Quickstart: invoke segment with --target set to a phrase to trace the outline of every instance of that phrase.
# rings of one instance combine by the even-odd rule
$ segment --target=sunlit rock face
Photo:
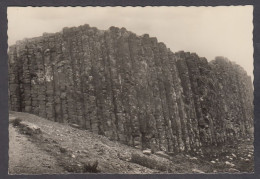
[[[112,27],[105,31],[85,25],[75,28],[64,28],[61,32],[53,34],[44,34],[40,37],[20,41],[9,48],[9,102],[10,110],[32,113],[53,121],[76,124],[83,128],[108,137],[112,140],[116,140],[131,146],[142,149],[150,148],[154,151],[160,150],[170,152],[176,152],[196,150],[204,146],[224,144],[248,134],[253,125],[253,88],[251,79],[239,65],[233,63],[222,57],[218,57],[210,62],[196,54],[181,52],[174,53],[163,44],[148,35],[139,36],[122,28]]]

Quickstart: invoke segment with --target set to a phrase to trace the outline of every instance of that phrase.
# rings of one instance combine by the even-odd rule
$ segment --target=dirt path
[[[10,139],[9,146],[9,174],[28,174],[59,173],[65,173],[62,168],[58,166],[56,160],[45,152],[41,150],[31,142],[23,135],[18,132],[16,128],[11,125],[9,125],[9,135]]]

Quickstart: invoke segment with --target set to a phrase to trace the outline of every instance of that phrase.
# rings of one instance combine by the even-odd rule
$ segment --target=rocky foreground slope
[[[52,34],[44,34],[40,37],[20,41],[9,48],[9,76],[10,110],[28,112],[57,122],[74,124],[98,134],[104,135],[113,140],[142,149],[150,148],[154,151],[165,151],[171,153],[183,151],[201,151],[200,149],[208,146],[225,144],[249,134],[253,124],[253,88],[251,79],[242,67],[222,57],[218,57],[210,62],[193,53],[178,52],[174,53],[163,44],[148,35],[139,36],[122,28],[111,27],[105,31],[86,25],[77,27],[65,28],[60,32]]]
[[[151,154],[144,154],[141,150],[122,144],[118,141],[110,141],[107,137],[93,133],[87,130],[83,130],[72,127],[71,125],[54,122],[31,114],[18,112],[10,112],[9,117],[10,124],[9,127],[9,174],[51,174],[56,173],[60,174],[77,173],[113,173],[136,174],[173,173],[222,173],[226,172],[230,173],[247,172],[254,172],[253,147],[253,141],[249,138],[246,140],[238,140],[236,144],[215,147],[211,152],[212,156],[207,156],[179,153],[168,155],[161,151]]]

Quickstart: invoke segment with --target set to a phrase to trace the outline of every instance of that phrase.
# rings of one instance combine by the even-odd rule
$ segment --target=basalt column
[[[83,25],[78,27],[65,28],[60,32],[51,34],[45,33],[40,37],[22,40],[9,47],[9,106],[10,110],[32,113],[56,122],[69,123],[82,129],[91,131],[97,134],[104,135],[113,140],[141,149],[150,149],[154,152],[159,151],[174,153],[185,151],[201,152],[202,147],[229,143],[249,134],[253,124],[253,88],[251,79],[240,66],[222,57],[218,57],[210,62],[194,53],[182,52],[173,53],[165,44],[147,34],[140,36],[128,31],[124,28],[111,27],[107,30],[99,30],[88,25]]]

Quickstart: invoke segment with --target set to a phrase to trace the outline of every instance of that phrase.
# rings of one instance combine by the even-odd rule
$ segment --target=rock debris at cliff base
[[[226,144],[250,134],[253,126],[253,87],[251,79],[242,67],[222,57],[218,57],[214,60],[209,62],[196,54],[187,52],[180,52],[174,53],[163,44],[148,35],[139,36],[122,28],[111,27],[105,31],[86,25],[77,27],[65,28],[60,32],[52,34],[44,34],[40,37],[20,41],[9,48],[9,102],[10,110],[27,112],[58,122],[76,124],[81,128],[106,136],[110,139],[141,149],[150,149],[154,152],[159,151],[173,152],[190,151],[200,152],[203,147]]]

